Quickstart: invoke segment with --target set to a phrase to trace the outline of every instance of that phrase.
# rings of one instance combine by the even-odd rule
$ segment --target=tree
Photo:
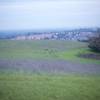
[[[98,28],[97,33],[95,37],[91,37],[89,40],[89,44],[88,47],[92,50],[96,52],[100,52],[100,28],[99,30]]]

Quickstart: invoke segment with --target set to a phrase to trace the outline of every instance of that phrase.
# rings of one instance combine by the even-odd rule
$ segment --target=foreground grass
[[[9,68],[5,70],[7,70],[7,71],[3,71],[2,72],[0,68],[0,100],[100,100],[100,76],[94,75],[88,75],[64,74],[44,74],[40,73],[36,74],[25,72],[23,70],[19,72],[9,71],[8,70],[12,70]],[[55,59],[65,59],[70,60],[83,62],[88,63],[89,61],[92,63],[100,63],[100,61],[84,59],[82,58],[78,58],[77,54],[80,53],[84,53],[91,52],[86,49],[87,47],[85,43],[76,42],[64,41],[12,41],[6,40],[8,41],[0,41],[0,59],[31,59],[48,59],[46,58]]]
[[[33,74],[28,74],[22,73],[24,74],[18,73],[6,73],[2,72],[1,74],[0,72],[0,100],[100,100],[100,77],[98,76],[84,75],[86,76],[78,75],[55,75]]]

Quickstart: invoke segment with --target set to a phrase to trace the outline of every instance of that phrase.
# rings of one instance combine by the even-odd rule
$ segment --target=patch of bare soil
[[[92,53],[88,53],[90,54],[80,54],[77,56],[84,58],[91,59],[100,60],[100,54]]]

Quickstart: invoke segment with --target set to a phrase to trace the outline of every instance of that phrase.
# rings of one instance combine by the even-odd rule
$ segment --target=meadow
[[[87,45],[89,45],[87,43],[72,41],[50,40],[30,41],[27,40],[25,41],[5,40],[0,40],[0,100],[100,100],[100,60],[81,58],[77,54],[84,53],[88,53],[93,52],[88,49]]]

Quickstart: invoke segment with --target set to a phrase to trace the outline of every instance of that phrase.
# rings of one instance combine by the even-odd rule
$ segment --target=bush
[[[89,39],[89,43],[88,47],[92,50],[96,52],[100,52],[100,34],[99,34],[95,37],[93,37]]]

